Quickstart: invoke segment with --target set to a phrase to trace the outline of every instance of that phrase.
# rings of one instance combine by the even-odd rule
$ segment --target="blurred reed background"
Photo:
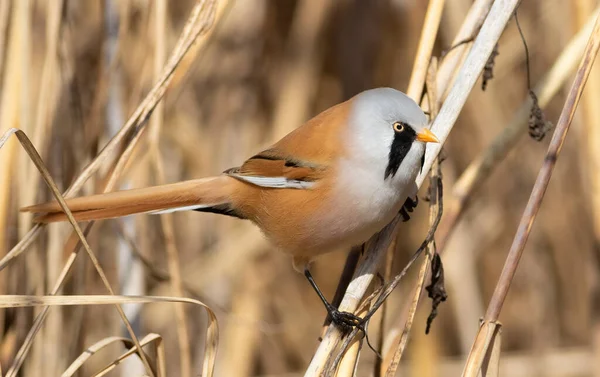
[[[419,0],[219,0],[216,21],[209,37],[194,50],[195,59],[185,59],[187,74],[177,74],[168,89],[160,117],[143,136],[117,186],[138,187],[217,174],[239,163],[324,109],[371,87],[384,86],[406,89],[428,2]],[[0,132],[15,126],[28,133],[62,192],[124,123],[156,81],[158,69],[175,44],[195,1],[107,0],[0,0]],[[88,239],[117,293],[132,295],[178,295],[171,278],[181,279],[182,294],[203,301],[216,312],[221,330],[216,376],[301,376],[317,346],[326,311],[303,277],[292,270],[290,258],[274,251],[250,223],[224,217],[192,212],[174,214],[172,224],[154,215],[104,221],[91,229]],[[596,74],[590,80],[525,253],[500,319],[504,326],[502,376],[597,376],[600,372],[599,280],[600,200],[600,146],[600,81]],[[536,142],[524,134],[475,193],[443,252],[449,296],[427,337],[423,333],[431,302],[423,300],[399,374],[424,377],[459,374],[498,276],[549,141]],[[501,37],[492,80],[485,91],[475,88],[444,148],[443,174],[447,198],[451,196],[454,182],[508,124],[527,97],[525,52],[513,19]],[[116,311],[110,306],[53,307],[21,370],[22,376],[59,375],[90,345],[109,336],[128,336]],[[532,85],[536,86],[597,5],[595,0],[543,0],[522,2],[518,15],[530,49]],[[16,140],[9,141],[0,151],[0,252],[3,256],[31,229],[31,218],[17,211],[20,206],[50,199],[50,192]],[[155,303],[148,305],[129,304],[124,308],[139,336],[152,332],[164,337],[168,376],[182,375],[179,336],[188,335],[191,375],[199,374],[204,348],[205,311],[185,305],[186,329],[177,325],[177,305]],[[40,295],[49,293],[70,251],[65,246],[72,230],[66,223],[46,227],[37,241],[0,273],[0,293]],[[39,309],[14,308],[0,311],[0,363],[5,371],[11,365]],[[427,206],[422,204],[399,234],[392,273],[400,271],[428,230]],[[106,294],[105,287],[82,251],[64,286],[63,294]],[[473,1],[447,0],[435,50],[436,55],[449,46]],[[317,259],[312,272],[328,297],[332,297],[345,260],[345,250]],[[388,337],[402,329],[399,319],[415,279],[416,269],[390,298],[386,320]],[[124,352],[121,345],[112,345],[86,361],[79,375],[89,376]],[[565,97],[565,84],[544,109],[547,119],[557,120]],[[100,192],[110,171],[109,163],[84,186],[83,193]],[[133,358],[114,369],[110,375],[143,375],[142,364]],[[363,349],[358,376],[376,375],[374,353]],[[378,340],[377,315],[372,322],[372,342]],[[178,258],[180,277],[171,264]]]

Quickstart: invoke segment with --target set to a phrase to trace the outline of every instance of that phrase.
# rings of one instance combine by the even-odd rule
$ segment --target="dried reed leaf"
[[[554,132],[543,164],[539,172],[520,221],[501,274],[487,309],[484,319],[484,323],[475,340],[467,361],[463,376],[476,377],[481,369],[484,358],[497,332],[497,321],[523,252],[552,175],[553,171],[583,92],[584,87],[600,47],[600,16],[597,16],[593,29],[561,113]]]
[[[496,332],[492,346],[490,350],[486,355],[483,362],[481,371],[483,377],[499,377],[500,359],[501,350],[502,328],[500,324],[497,328]]]
[[[129,152],[133,150],[134,141],[138,140],[141,134],[140,129],[151,114],[154,107],[162,97],[179,63],[196,39],[211,26],[214,6],[214,1],[208,0],[204,1],[200,0],[193,9],[179,40],[159,81],[142,102],[129,120],[105,147],[92,163],[88,165],[67,191],[65,195],[71,195],[79,189],[83,184],[99,167],[102,162],[109,157],[110,153],[135,126],[138,131],[128,148]],[[35,225],[23,238],[0,262],[0,270],[13,259],[26,249],[37,236],[41,226]],[[26,354],[30,348],[32,342],[47,314],[45,309],[37,319],[27,337],[28,342],[24,343],[18,353],[20,357],[15,360],[14,371],[18,369],[23,361]],[[113,187],[121,170],[115,168],[106,189]],[[74,262],[74,255],[72,255],[61,273],[63,280]],[[117,308],[124,319],[133,339],[138,342],[120,307]],[[127,158],[121,158],[117,166],[124,167]],[[149,366],[142,353],[142,357],[147,370]],[[55,285],[59,288],[62,284],[62,279]]]
[[[131,356],[137,353],[137,349],[135,345],[129,345],[130,349],[96,373],[93,377],[100,377],[105,375],[110,372],[118,366],[122,361]],[[157,349],[162,346],[163,341],[161,336],[157,334],[148,334],[139,342],[143,346],[150,344],[154,344]],[[165,376],[165,372],[160,370],[156,371],[158,377]],[[159,366],[165,363],[157,360],[156,365]],[[157,353],[159,356],[160,354],[158,351]]]
[[[0,140],[0,148],[13,133],[16,136],[37,168],[56,199],[65,213],[70,223],[87,253],[100,277],[105,287],[110,294],[115,294],[97,258],[91,249],[81,229],[73,216],[64,199],[41,158],[39,154],[27,136],[24,132],[13,127],[4,134]],[[116,308],[138,349],[141,349],[139,342],[128,319],[120,306],[116,305]],[[17,358],[7,373],[7,376],[12,376],[16,374],[24,358]],[[148,373],[152,376],[153,374],[150,368],[148,361],[142,352],[140,356]],[[23,347],[29,347],[25,343]]]
[[[63,306],[86,305],[119,305],[135,303],[141,304],[156,303],[184,303],[197,305],[205,309],[208,315],[209,322],[206,333],[206,347],[203,365],[202,376],[212,377],[214,372],[214,367],[218,344],[218,325],[216,317],[213,311],[206,305],[200,301],[193,299],[181,297],[155,296],[131,296],[109,295],[79,295],[57,296],[4,295],[0,295],[0,308],[36,307],[37,306]]]
[[[500,334],[501,324],[497,322],[484,322],[481,326],[468,357],[462,376],[465,377],[477,377],[479,374],[482,366],[487,357],[488,351],[494,348],[495,338]],[[493,348],[489,348],[491,344]],[[499,352],[497,349],[495,352]]]
[[[125,347],[129,348],[136,347],[132,340],[127,338],[116,336],[111,336],[102,339],[98,341],[92,345],[86,348],[84,352],[75,360],[61,376],[64,377],[71,377],[82,367],[85,362],[97,353],[103,349],[115,343],[122,343]],[[140,341],[140,345],[144,346],[148,344],[147,336]],[[155,335],[160,338],[161,337],[153,333],[148,335]]]
[[[158,102],[164,95],[180,62],[198,37],[204,33],[211,27],[214,14],[214,4],[216,0],[199,0],[194,7],[177,43],[164,69],[160,79],[142,101],[123,127],[117,133],[104,147],[95,159],[89,164],[85,168],[65,193],[66,198],[73,196],[83,185],[100,167],[107,159],[111,158],[112,153],[132,130],[137,130],[130,144],[131,148],[125,151],[132,152],[134,141],[139,140],[144,126]],[[43,226],[35,225],[23,238],[0,262],[0,270],[27,248],[37,237],[39,231]],[[126,158],[120,158],[114,171],[121,172],[130,155],[123,153]],[[119,175],[113,173],[106,187],[114,187]]]
[[[384,361],[383,366],[388,368],[385,373],[385,377],[391,377],[395,376],[407,343],[410,332],[412,327],[427,275],[435,249],[433,243],[429,243],[428,249],[418,274],[417,281],[409,308],[408,315],[395,347],[391,348],[384,356]],[[437,75],[438,63],[437,58],[432,58],[428,68],[425,82],[426,82],[427,99],[429,104],[429,108],[431,113],[430,118],[433,119],[437,116],[438,111],[437,104]],[[438,201],[430,197],[430,208],[429,215],[430,227],[436,222],[437,214],[440,210]],[[439,168],[439,161],[432,166],[431,175],[431,180],[436,180],[441,171]],[[435,196],[438,196],[436,192]]]
[[[483,152],[473,159],[469,165],[457,180],[452,189],[452,195],[448,196],[449,200],[445,218],[440,227],[438,245],[442,251],[447,240],[464,212],[468,200],[475,191],[499,164],[512,148],[516,146],[519,139],[525,132],[531,105],[529,98],[515,113],[511,121]],[[550,69],[535,88],[535,92],[539,94],[540,107],[546,107],[551,99],[558,94],[561,88],[577,66],[577,57],[583,53],[587,39],[590,34],[597,16],[600,12],[600,8],[596,8],[584,25],[563,50]]]

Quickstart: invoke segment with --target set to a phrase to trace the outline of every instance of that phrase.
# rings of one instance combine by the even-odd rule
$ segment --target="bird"
[[[399,213],[406,221],[416,204],[416,177],[423,166],[426,143],[439,143],[438,139],[429,129],[426,115],[413,99],[396,89],[383,87],[366,90],[322,112],[288,134],[270,147],[249,158],[240,166],[229,169],[216,176],[151,187],[125,190],[67,199],[66,203],[77,221],[98,220],[145,213],[158,214],[179,211],[194,211],[214,213],[249,220],[258,226],[267,239],[278,249],[292,256],[294,268],[304,274],[321,299],[334,322],[343,325],[356,322],[356,317],[349,313],[340,312],[327,301],[312,277],[309,266],[313,259],[325,253],[362,244],[386,225]],[[66,221],[66,215],[56,201],[24,207],[21,211],[37,213],[34,222],[43,223]]]

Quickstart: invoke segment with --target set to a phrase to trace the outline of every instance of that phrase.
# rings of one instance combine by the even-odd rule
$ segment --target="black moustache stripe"
[[[413,143],[416,139],[416,132],[409,126],[407,124],[402,132],[396,132],[393,140],[389,154],[389,161],[385,171],[385,180],[389,177],[394,177],[400,167],[402,162],[410,150]]]

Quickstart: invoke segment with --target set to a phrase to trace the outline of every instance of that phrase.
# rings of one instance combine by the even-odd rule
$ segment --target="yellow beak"
[[[428,129],[423,130],[417,134],[416,140],[423,142],[428,142],[439,143],[439,139]]]

